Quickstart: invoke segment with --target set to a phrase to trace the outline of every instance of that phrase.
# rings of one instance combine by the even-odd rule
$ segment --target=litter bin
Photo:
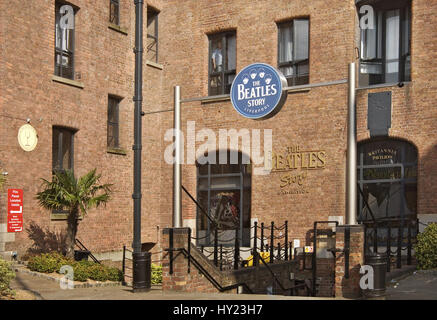
[[[134,284],[133,290],[138,292],[147,290],[151,288],[151,253],[147,251],[152,249],[155,243],[142,243],[142,251],[139,253],[132,253],[133,259],[133,275],[134,277],[133,282],[133,286]]]
[[[366,298],[377,298],[385,296],[386,288],[386,278],[387,262],[387,258],[386,254],[377,253],[373,253],[366,256],[366,265],[373,267],[373,279],[374,277],[373,285],[373,289],[368,289],[364,290],[364,294]],[[371,281],[371,278],[368,280]]]
[[[74,253],[74,259],[75,261],[88,260],[88,256],[90,255],[90,251],[84,250],[75,250]]]

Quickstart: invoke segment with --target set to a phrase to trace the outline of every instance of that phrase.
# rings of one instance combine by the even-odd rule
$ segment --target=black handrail
[[[214,229],[218,229],[218,225],[217,224],[208,214],[203,208],[194,198],[187,190],[182,184],[181,187],[183,190],[196,205],[200,210],[207,218],[213,225],[214,227]]]
[[[86,248],[81,241],[76,238],[75,241],[76,246],[81,250],[83,251],[87,251],[92,260],[96,263],[101,264],[99,260],[91,253],[91,251]]]
[[[192,254],[188,252],[185,248],[175,248],[172,250],[177,251],[175,250],[182,252],[185,257],[185,258],[189,259],[210,282],[221,292],[222,292],[238,288],[238,287],[242,286],[249,292],[247,293],[253,294],[253,292],[250,288],[245,282],[237,283],[233,285],[222,287],[206,269],[194,258]]]
[[[280,286],[281,290],[285,292],[289,291],[291,296],[291,290],[294,290],[301,287],[305,286],[312,295],[312,290],[305,282],[288,288],[285,288],[278,278],[276,276],[269,266],[262,257],[261,255],[260,255],[256,252],[254,255],[254,259],[257,258],[259,258],[264,265],[272,276],[272,277],[276,283]]]

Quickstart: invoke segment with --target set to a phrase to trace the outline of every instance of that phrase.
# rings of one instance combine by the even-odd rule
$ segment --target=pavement
[[[19,300],[21,296],[25,300],[29,300],[29,293],[33,300],[332,300],[332,298],[294,297],[275,295],[260,295],[240,294],[218,293],[213,294],[209,293],[170,293],[164,292],[157,286],[146,292],[133,293],[131,287],[123,286],[117,286],[67,289],[61,289],[59,283],[25,273],[21,272],[16,272],[16,278],[11,283],[11,288],[17,291]],[[24,297],[23,293],[28,293]]]
[[[344,300],[337,298],[295,297],[275,295],[257,295],[222,293],[193,293],[163,292],[159,286],[154,286],[146,292],[133,293],[132,288],[127,286],[115,286],[83,288],[65,289],[61,289],[60,283],[22,272],[16,272],[16,277],[11,283],[11,288],[17,291],[17,300]],[[388,300],[437,300],[437,270],[423,271],[411,271],[399,277],[388,281],[386,296],[381,299]]]
[[[415,271],[411,274],[401,279],[395,279],[391,280],[389,285],[386,290],[386,300],[437,300],[437,270],[424,270],[422,271]]]

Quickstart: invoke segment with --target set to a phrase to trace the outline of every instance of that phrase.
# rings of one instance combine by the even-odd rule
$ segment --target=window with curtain
[[[295,19],[287,22],[278,24],[278,67],[287,79],[289,86],[308,84],[309,82],[309,19]]]
[[[236,34],[234,30],[229,32],[225,32],[209,36],[209,95],[212,96],[214,95],[229,94],[234,79],[236,74]]]
[[[109,22],[115,24],[115,25],[119,25],[120,23],[120,7],[119,0],[110,0],[110,13]]]
[[[151,7],[147,7],[147,60],[158,63],[158,14],[159,12]]]
[[[55,75],[66,78],[70,79],[74,79],[74,29],[61,28],[60,22],[61,16],[60,12],[61,8],[65,3],[60,2],[56,2],[55,7]]]
[[[411,77],[410,64],[411,18],[411,5],[410,1],[403,0],[393,1],[379,1],[371,4],[374,10],[374,29],[361,29],[360,59],[360,73],[359,78],[360,86],[363,86],[386,83],[395,83],[405,81],[410,81]]]

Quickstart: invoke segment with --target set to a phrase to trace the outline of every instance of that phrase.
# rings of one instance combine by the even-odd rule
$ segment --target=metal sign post
[[[355,67],[355,63],[350,63],[348,73],[348,122],[347,145],[347,174],[346,197],[347,201],[346,212],[346,225],[356,225],[357,201],[357,172],[356,168],[357,164],[357,144],[356,121],[356,97],[355,80],[356,76]]]
[[[178,228],[182,227],[181,194],[181,165],[182,161],[181,156],[181,147],[184,147],[181,144],[181,121],[180,98],[180,87],[175,85],[174,90],[174,117],[175,153],[175,157],[173,167],[173,194],[174,192],[173,201],[173,228]]]

